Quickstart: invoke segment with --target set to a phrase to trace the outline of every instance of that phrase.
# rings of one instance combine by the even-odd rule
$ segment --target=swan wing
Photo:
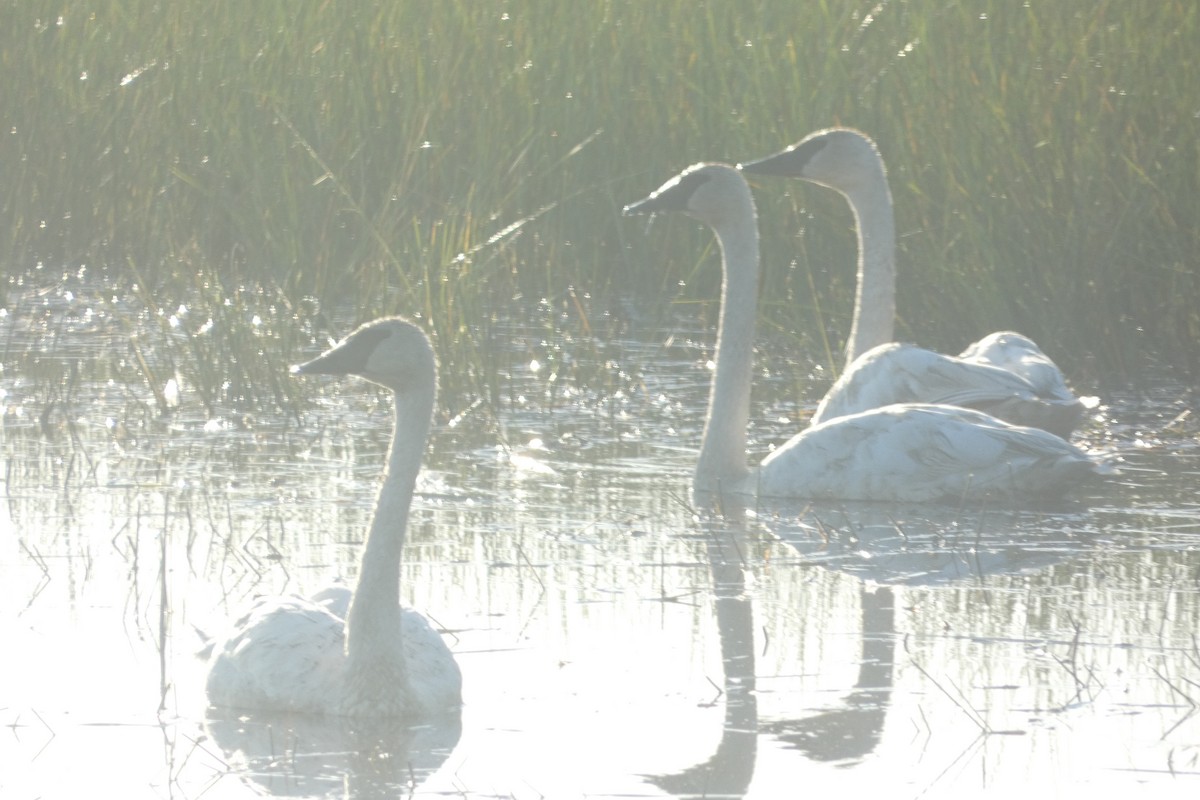
[[[1037,393],[1038,403],[1018,404],[1011,402],[978,407],[1014,423],[1039,427],[1066,438],[1078,427],[1088,409],[1098,407],[1099,401],[1095,396],[1076,397],[1056,364],[1029,337],[1010,331],[1001,331],[990,334],[964,350],[960,358],[971,363],[995,366],[1026,379]]]
[[[1038,429],[1013,426],[975,410],[939,405],[899,404],[831,420],[803,431],[765,459],[756,478],[760,495],[835,499],[916,502],[1002,496],[1018,499],[1058,495],[1097,470],[1099,466],[1084,452],[1056,436]]]
[[[352,590],[342,582],[338,581],[324,587],[311,595],[311,600],[322,606],[336,617],[345,620],[353,595]]]
[[[987,360],[949,356],[914,346],[894,343],[874,348],[855,361],[822,400],[813,419],[814,424],[894,403],[923,403],[952,405],[978,409],[1012,424],[1041,428],[1066,439],[1082,419],[1084,405],[1071,394],[1058,374],[1061,391],[1048,392],[1040,390],[1027,375],[1045,378],[1036,368],[1039,361],[1032,355],[1022,371],[1010,371],[1003,363],[1018,363],[1014,349],[1004,361],[999,359],[1000,349],[986,350],[998,356],[998,364]]]
[[[353,699],[355,682],[348,679],[345,654],[345,625],[321,603],[291,597],[261,599],[236,623],[228,636],[216,645],[208,666],[207,689],[210,703],[217,707],[298,711],[309,713],[344,713]],[[428,715],[446,712],[461,705],[461,670],[441,636],[419,612],[407,608],[401,610],[401,627],[395,638],[403,650],[403,672],[396,676],[380,666],[380,674],[356,677],[374,687],[381,681],[405,713]]]
[[[442,636],[420,612],[404,607],[401,618],[404,653],[407,667],[407,678],[411,691],[410,701],[419,713],[430,715],[442,713],[462,704],[462,678],[460,668]]]
[[[970,362],[908,344],[890,343],[875,347],[857,358],[823,398],[813,419],[813,424],[891,404],[902,403],[946,404],[971,407],[1013,398],[1030,401],[1037,400],[1034,388],[1026,379],[991,364]]]
[[[334,702],[344,668],[344,623],[323,606],[298,597],[259,599],[245,615],[236,621],[227,636],[215,646],[208,665],[207,692],[211,704],[218,707],[323,712]]]

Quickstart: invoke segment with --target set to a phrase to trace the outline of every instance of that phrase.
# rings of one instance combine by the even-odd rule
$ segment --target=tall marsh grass
[[[424,318],[462,391],[479,391],[495,381],[479,345],[516,303],[623,294],[713,299],[716,279],[710,236],[686,220],[623,221],[619,209],[694,160],[747,160],[830,124],[859,126],[878,141],[890,168],[900,235],[900,335],[952,351],[984,331],[1013,326],[1039,338],[1084,385],[1137,371],[1148,356],[1200,370],[1200,108],[1195,95],[1200,8],[1184,0],[1146,4],[1107,0],[1083,4],[899,0],[872,2],[528,2],[191,3],[1,0],[0,61],[6,74],[0,156],[5,178],[0,204],[0,257],[10,275],[1,293],[63,265],[95,264],[160,308],[186,303],[207,318],[232,297],[263,296],[284,326],[295,308],[312,335],[324,333],[318,308],[352,308],[359,319],[397,310]],[[854,241],[844,202],[816,186],[764,182],[757,187],[766,263],[764,330],[793,334],[801,346],[835,351],[848,326]],[[293,335],[234,335],[222,347],[248,347],[244,361],[299,347]]]

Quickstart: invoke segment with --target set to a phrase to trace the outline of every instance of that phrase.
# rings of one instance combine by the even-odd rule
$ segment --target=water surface
[[[122,335],[65,302],[44,314],[0,317],[4,344],[0,585],[4,585],[1,790],[6,796],[89,797],[97,788],[126,797],[376,796],[529,797],[781,797],[805,788],[920,797],[1010,796],[1033,785],[1044,792],[1116,791],[1191,798],[1200,790],[1200,511],[1196,428],[1177,389],[1115,393],[1081,439],[1123,459],[1122,476],[1050,509],[1032,511],[786,504],[709,512],[692,507],[687,486],[706,396],[708,335],[677,323],[628,324],[596,346],[565,353],[544,326],[510,325],[497,337],[506,385],[494,406],[449,409],[437,430],[412,517],[403,596],[444,630],[465,674],[462,720],[408,729],[267,716],[229,720],[205,713],[198,648],[235,612],[259,593],[311,592],[354,573],[388,434],[385,398],[362,382],[304,379],[312,401],[279,414],[204,407],[183,388],[178,409],[163,415],[151,391],[88,367]],[[752,436],[756,453],[783,439],[815,402],[792,402],[801,366],[765,344]],[[590,374],[611,376],[593,384],[548,381],[545,370],[585,356]]]

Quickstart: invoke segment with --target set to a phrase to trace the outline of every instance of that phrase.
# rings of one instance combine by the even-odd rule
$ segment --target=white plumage
[[[1037,499],[1057,496],[1086,479],[1098,467],[1083,452],[1053,434],[1034,428],[1012,426],[983,412],[946,405],[896,404],[839,418],[805,429],[763,460],[757,479],[758,493],[768,496],[824,499],[908,501],[956,501],[985,496]]]
[[[859,131],[837,128],[818,131],[778,154],[740,165],[746,173],[797,177],[837,191],[847,198],[855,217],[859,242],[858,285],[845,372],[829,391],[814,421],[822,421],[892,402],[944,403],[976,408],[1013,423],[1043,428],[1067,438],[1096,399],[1074,397],[1057,366],[1031,339],[1014,332],[996,332],[969,347],[957,358],[914,347],[892,344],[895,312],[895,232],[893,208],[884,163],[874,143]]]
[[[999,367],[1028,381],[1040,397],[1068,403],[1076,399],[1056,364],[1029,338],[1013,331],[1003,331],[990,334],[971,345],[958,357],[969,362]]]
[[[260,598],[214,647],[209,663],[206,686],[209,703],[216,707],[332,714],[363,717],[422,717],[456,711],[461,703],[461,673],[448,647],[424,617],[412,609],[402,609],[399,602],[399,574],[409,508],[430,426],[436,389],[436,370],[432,347],[421,329],[400,318],[385,318],[363,326],[329,351],[292,371],[304,374],[357,374],[391,389],[395,395],[395,425],[386,471],[367,538],[358,582],[352,594],[343,587],[331,587],[310,600],[296,597]]]
[[[1010,425],[981,412],[943,405],[897,404],[834,418],[805,430],[773,452],[753,471],[747,466],[745,449],[750,400],[759,261],[755,208],[749,188],[739,171],[724,164],[695,164],[644,199],[625,208],[625,214],[681,211],[709,225],[721,246],[723,271],[722,303],[709,408],[694,483],[697,491],[726,490],[776,496],[891,501],[965,500],[987,496],[1005,496],[1017,500],[1057,494],[1098,470],[1100,466],[1081,450],[1046,431]]]
[[[945,404],[982,410],[1015,424],[1037,427],[1067,438],[1079,422],[1088,401],[1073,397],[1057,369],[1029,338],[1005,331],[989,335],[957,358],[908,344],[890,343],[874,347],[856,359],[828,391],[813,416],[813,424],[897,402],[919,402]],[[1014,347],[1000,348],[994,344],[1002,341],[1014,346],[1017,341],[1028,343],[1029,348],[1023,351],[1030,361],[1003,360],[1002,356],[1017,355]]]

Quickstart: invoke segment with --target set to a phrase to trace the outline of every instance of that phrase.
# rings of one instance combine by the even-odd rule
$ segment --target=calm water
[[[407,796],[558,798],[706,796],[775,798],[813,791],[875,792],[888,797],[961,797],[1093,792],[1192,798],[1200,791],[1200,462],[1196,426],[1175,389],[1118,393],[1084,438],[1124,458],[1121,478],[1049,511],[778,505],[707,515],[689,507],[688,479],[706,394],[705,334],[638,325],[594,348],[594,374],[610,373],[604,392],[548,381],[543,371],[568,359],[544,330],[504,330],[508,387],[498,409],[476,407],[439,426],[417,500],[404,571],[404,597],[444,629],[464,671],[466,705],[460,722],[397,730],[297,718],[206,719],[197,651],[203,639],[258,593],[310,592],[354,572],[390,422],[379,393],[358,382],[305,379],[314,400],[295,416],[202,411],[184,386],[177,413],[160,416],[147,389],[81,374],[115,333],[60,297],[41,315],[0,316],[3,346],[0,535],[4,657],[0,669],[0,795],[15,797],[122,797]],[[761,450],[798,424],[789,397],[797,365],[767,357],[756,402],[755,446]]]

